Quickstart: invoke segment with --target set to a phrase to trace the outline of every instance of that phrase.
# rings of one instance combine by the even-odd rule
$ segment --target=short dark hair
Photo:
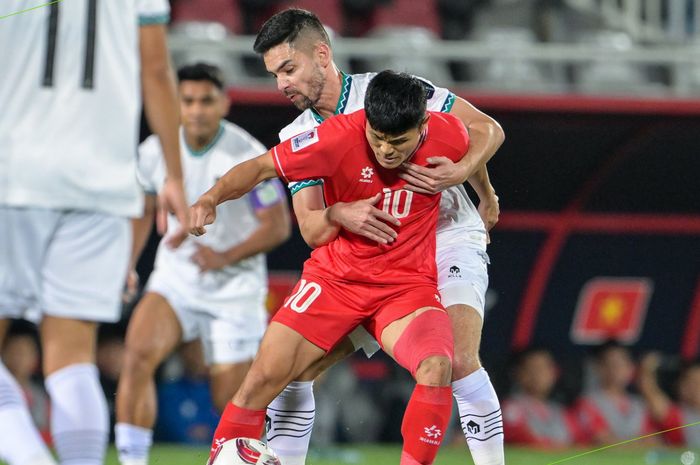
[[[631,358],[632,356],[631,352],[629,348],[616,339],[608,339],[601,344],[592,348],[592,353],[593,357],[596,361],[601,362],[605,357],[608,353],[614,350],[621,350],[628,354]]]
[[[194,64],[184,65],[178,69],[178,82],[189,81],[209,81],[222,91],[224,88],[224,81],[223,74],[220,68],[214,65],[202,62],[199,62]]]
[[[364,104],[367,120],[373,129],[389,135],[398,135],[411,129],[418,128],[424,120],[426,115],[427,97],[425,88],[417,78],[405,73],[398,73],[388,69],[377,74],[370,82],[367,88]]]
[[[298,8],[289,8],[274,15],[265,22],[261,28],[256,38],[254,45],[254,51],[259,54],[263,54],[272,48],[282,43],[293,43],[303,32],[312,32],[318,35],[319,39],[330,46],[330,40],[326,31],[318,17],[313,12]]]

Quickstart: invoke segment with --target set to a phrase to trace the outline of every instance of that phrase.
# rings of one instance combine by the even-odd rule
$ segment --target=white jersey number
[[[382,210],[398,219],[406,217],[410,212],[411,205],[413,194],[413,192],[402,189],[396,191],[392,191],[388,188],[384,188],[383,191],[384,197]]]
[[[287,299],[284,305],[286,307],[290,307],[294,312],[301,313],[306,311],[309,307],[318,297],[321,294],[322,290],[319,284],[301,279],[299,289]]]
[[[82,80],[81,86],[85,89],[92,89],[94,84],[95,45],[96,37],[97,0],[88,0],[87,5],[88,10],[87,13],[85,55]],[[58,31],[59,5],[57,2],[50,5],[46,51],[46,58],[42,83],[43,87],[52,87],[54,83],[54,65],[56,54],[56,39]]]

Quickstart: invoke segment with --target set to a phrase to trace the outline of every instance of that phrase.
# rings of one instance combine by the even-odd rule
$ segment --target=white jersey
[[[438,241],[438,247],[454,243],[468,243],[482,250],[486,250],[486,230],[478,212],[463,186],[459,185],[443,191],[440,206],[440,214],[437,227]],[[335,114],[348,114],[364,108],[364,102],[367,86],[376,73],[372,73],[349,75],[343,73],[341,94],[335,110]],[[319,125],[323,122],[323,117],[313,109],[307,109],[298,116],[295,120],[280,131],[279,135],[280,141],[285,141],[296,135]],[[437,87],[428,81],[420,78],[426,88],[428,100],[426,105],[429,111],[449,112],[455,101],[455,95],[446,88]],[[309,180],[296,183],[290,183],[289,188],[293,195],[305,187],[322,184],[322,180]]]
[[[284,191],[277,179],[260,185],[252,192],[239,199],[225,202],[217,207],[217,220],[207,227],[207,234],[200,237],[189,236],[178,249],[169,249],[162,240],[156,255],[155,270],[166,272],[171,285],[193,302],[200,302],[209,309],[230,309],[233,301],[242,301],[267,292],[267,276],[264,253],[253,256],[219,270],[201,273],[191,258],[197,249],[197,244],[205,245],[217,251],[224,251],[247,239],[259,224],[255,214],[256,209],[272,206],[284,199]],[[232,167],[264,153],[267,149],[243,129],[229,122],[222,122],[218,133],[209,145],[200,151],[193,151],[186,144],[182,128],[180,132],[180,141],[184,184],[188,203],[192,204]],[[155,193],[163,186],[166,173],[158,136],[152,135],[139,146],[138,178],[146,192]],[[168,215],[168,232],[175,232],[180,228],[174,215]]]
[[[120,0],[116,1],[70,0],[20,13],[40,3],[34,0],[1,0],[0,16],[15,14],[0,20],[0,182],[0,205],[97,211],[123,216],[136,216],[142,211],[143,198],[135,177],[136,151],[141,100],[140,95],[139,25],[166,23],[169,19],[168,0]]]

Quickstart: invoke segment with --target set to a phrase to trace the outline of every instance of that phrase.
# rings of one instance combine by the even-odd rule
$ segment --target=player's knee
[[[481,363],[478,354],[474,354],[455,352],[452,367],[452,373],[453,379],[460,379],[475,372],[481,368]]]
[[[431,355],[420,362],[416,371],[415,377],[418,384],[433,386],[446,386],[450,384],[452,369],[452,363],[449,357],[440,355]]]
[[[124,361],[123,371],[126,373],[136,374],[134,373],[149,374],[154,373],[161,361],[158,356],[155,355],[155,351],[147,344],[141,343],[127,343],[125,346]]]

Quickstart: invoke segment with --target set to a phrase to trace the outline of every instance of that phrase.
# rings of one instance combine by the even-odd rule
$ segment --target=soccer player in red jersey
[[[344,230],[331,242],[314,250],[304,265],[301,280],[273,319],[262,341],[259,353],[241,387],[223,414],[214,437],[212,456],[223,441],[236,437],[259,437],[262,432],[266,407],[285,386],[313,363],[319,360],[358,325],[363,325],[381,344],[384,350],[415,377],[417,384],[405,412],[402,427],[404,443],[400,464],[432,464],[448,424],[452,405],[450,381],[453,341],[450,321],[439,300],[435,260],[435,233],[440,197],[408,191],[395,169],[407,161],[424,166],[428,157],[439,154],[457,162],[467,152],[469,140],[463,124],[450,114],[426,112],[426,93],[421,83],[412,76],[385,71],[377,75],[368,86],[364,110],[330,119],[318,127],[296,136],[258,157],[233,168],[193,205],[190,231],[197,236],[205,232],[204,225],[214,222],[217,204],[241,196],[263,180],[278,176],[287,181],[322,178],[328,204],[373,198],[377,206],[400,220],[395,241],[389,244],[380,244]]]

